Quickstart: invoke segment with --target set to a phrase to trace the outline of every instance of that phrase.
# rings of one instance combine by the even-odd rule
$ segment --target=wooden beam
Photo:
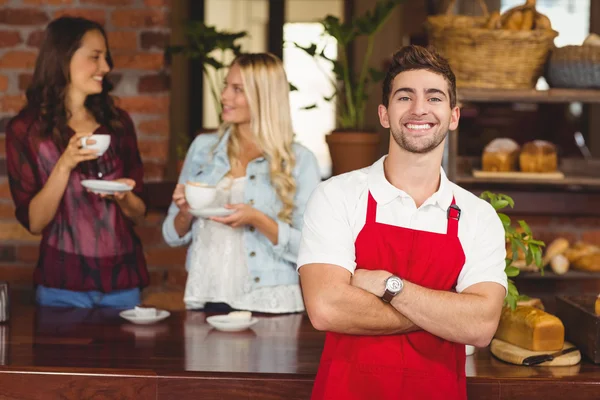
[[[279,57],[281,60],[283,57],[284,28],[285,20],[285,0],[269,0],[269,11],[268,34],[268,40],[267,47],[268,51]]]

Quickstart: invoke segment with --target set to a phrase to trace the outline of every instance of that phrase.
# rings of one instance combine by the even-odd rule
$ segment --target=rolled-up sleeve
[[[294,177],[296,181],[296,193],[294,199],[294,210],[292,216],[292,223],[289,224],[278,219],[278,238],[277,245],[272,246],[275,254],[295,264],[297,260],[300,245],[302,224],[304,212],[309,199],[312,193],[321,181],[320,172],[317,160],[313,153],[300,146],[301,151],[297,152],[296,166],[294,170]]]
[[[179,211],[179,209],[173,201],[169,207],[167,215],[163,223],[162,230],[164,240],[169,246],[176,247],[186,245],[191,242],[192,235],[191,228],[184,236],[180,237],[176,231],[174,225],[174,221]],[[191,172],[195,170],[198,166],[194,164],[193,156],[199,147],[200,137],[197,137],[192,143],[186,155],[182,169],[177,183],[184,183],[189,179]]]
[[[474,241],[465,253],[466,259],[465,264],[460,274],[457,282],[456,291],[460,293],[472,285],[483,282],[494,282],[500,284],[506,289],[508,284],[505,269],[506,248],[505,247],[505,233],[504,228],[495,210],[487,203],[485,203],[479,213],[477,221],[477,230],[474,236]]]
[[[123,137],[122,156],[124,161],[125,177],[133,180],[137,183],[132,191],[146,203],[144,187],[144,172],[143,165],[137,142],[137,136],[134,123],[128,113],[120,109],[120,119],[123,124],[125,133]]]
[[[32,152],[28,145],[27,134],[27,124],[23,121],[15,119],[9,123],[6,129],[6,161],[10,192],[16,208],[15,213],[17,219],[26,229],[30,230],[29,211],[29,207],[32,200],[37,193],[42,189],[42,185],[34,172],[36,169],[36,160],[31,158]]]

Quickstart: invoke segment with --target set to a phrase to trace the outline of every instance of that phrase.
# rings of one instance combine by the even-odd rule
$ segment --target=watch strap
[[[390,291],[386,289],[382,297],[381,298],[384,302],[389,303],[390,303],[395,296],[395,294]]]

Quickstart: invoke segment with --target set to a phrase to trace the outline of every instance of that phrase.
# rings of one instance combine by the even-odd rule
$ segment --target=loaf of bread
[[[517,165],[517,161],[520,147],[516,142],[508,138],[498,138],[493,140],[484,148],[482,156],[482,167],[483,171],[498,172],[503,172],[516,171]]]
[[[517,306],[514,311],[507,307],[503,309],[501,316],[499,325],[495,335],[496,338],[526,349],[536,351],[552,351],[562,349],[564,342],[564,326],[559,318],[537,308],[526,306]]]
[[[553,172],[557,170],[557,153],[555,145],[549,142],[541,140],[534,140],[523,145],[519,158],[520,170],[523,172],[534,172],[538,173]]]

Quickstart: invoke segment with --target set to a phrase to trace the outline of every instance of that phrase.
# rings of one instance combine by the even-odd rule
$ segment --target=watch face
[[[386,282],[386,289],[394,293],[395,293],[399,292],[402,288],[403,284],[400,278],[396,277],[390,277]]]

